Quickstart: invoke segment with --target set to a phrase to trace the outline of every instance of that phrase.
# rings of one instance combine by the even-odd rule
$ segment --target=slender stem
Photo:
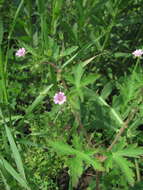
[[[108,148],[107,151],[108,149],[108,151],[112,149],[112,147],[116,144],[120,137],[128,126],[129,121],[133,118],[135,113],[139,110],[135,109],[134,109],[130,114],[127,120],[124,122],[113,108],[109,106],[103,98],[99,96],[98,98],[101,103],[106,106],[110,108],[110,110],[114,117],[122,127],[121,127],[119,131],[115,137],[115,138],[111,144]]]
[[[133,74],[134,74],[140,62],[140,58],[138,58],[136,62],[135,66],[133,70]]]
[[[112,147],[116,144],[120,137],[122,135],[126,128],[128,128],[128,123],[131,121],[138,110],[139,109],[134,109],[130,114],[128,117],[128,119],[124,122],[123,123],[123,127],[121,128],[120,129],[116,136],[115,137],[115,138],[111,144],[108,148],[107,151],[108,149],[108,151],[112,149]]]
[[[61,112],[63,111],[59,110],[53,122],[55,124],[58,117],[59,117],[60,113],[63,113]]]
[[[99,181],[100,177],[100,172],[98,171],[96,171],[96,190],[100,190],[99,184],[100,185]]]
[[[139,168],[138,161],[135,157],[135,165],[136,169],[137,181],[140,182],[141,180],[141,178]]]
[[[115,144],[116,144],[120,137],[123,133],[124,131],[127,127],[128,127],[125,123],[124,126],[120,129],[118,134],[117,134],[115,138],[111,144],[108,148],[107,151],[108,149],[108,151],[112,149]]]

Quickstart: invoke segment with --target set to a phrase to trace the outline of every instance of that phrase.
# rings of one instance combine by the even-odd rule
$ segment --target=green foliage
[[[0,189],[38,189],[42,190],[75,189],[84,189],[91,190],[100,188],[104,190],[126,190],[142,188],[142,159],[143,151],[141,147],[143,140],[142,136],[143,112],[143,80],[142,76],[143,72],[141,58],[133,57],[132,52],[137,49],[142,49],[143,45],[142,35],[143,31],[142,22],[142,1],[104,0],[47,0],[20,0],[8,1],[0,0],[0,7],[1,14],[0,19],[0,140]],[[56,93],[64,92],[67,101],[62,105],[55,105],[53,100]],[[17,57],[15,54],[18,49],[24,47],[27,53],[22,57]],[[88,169],[91,173],[88,176]],[[91,180],[86,178],[90,176]]]
[[[30,189],[26,182],[15,170],[3,157],[0,162],[2,168],[3,165],[4,167],[13,177],[14,178],[19,182],[19,184],[28,190],[30,190]]]
[[[118,165],[125,176],[127,181],[128,181],[130,185],[133,185],[134,183],[134,179],[133,176],[134,178],[134,173],[133,172],[130,168],[131,165],[132,167],[131,163],[122,157],[118,156],[113,156],[113,159],[117,165]]]
[[[74,143],[75,148],[73,148],[68,145],[61,142],[49,142],[49,145],[58,153],[62,155],[65,155],[69,157],[66,163],[69,169],[69,172],[71,176],[72,186],[75,187],[77,186],[78,182],[78,178],[82,175],[84,167],[84,163],[82,162],[85,162],[87,166],[91,166],[90,165],[95,169],[103,171],[101,170],[105,170],[104,169],[101,165],[97,159],[93,158],[93,155],[98,151],[96,150],[92,150],[94,151],[88,150],[84,150],[80,141],[80,137],[79,139],[78,136],[75,136],[73,140],[73,145]]]

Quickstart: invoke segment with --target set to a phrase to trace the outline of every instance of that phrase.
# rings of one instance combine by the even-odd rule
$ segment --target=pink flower
[[[54,99],[54,103],[57,104],[61,105],[62,104],[65,102],[66,102],[66,97],[64,93],[63,92],[59,92],[55,94]]]
[[[139,49],[137,50],[135,50],[132,54],[136,57],[141,57],[143,53],[143,50]]]
[[[25,48],[19,48],[21,49],[17,50],[16,54],[14,54],[18,57],[22,57],[25,56],[26,52]]]

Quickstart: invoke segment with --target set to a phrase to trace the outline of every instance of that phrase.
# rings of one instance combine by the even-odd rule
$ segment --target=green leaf
[[[49,144],[54,150],[62,155],[74,155],[75,153],[74,149],[68,145],[61,142],[57,142],[49,141]]]
[[[16,121],[24,117],[21,115],[17,115],[15,116],[11,116],[11,120],[14,121]],[[10,120],[9,116],[8,118],[7,116],[5,119],[5,122],[9,122]],[[4,123],[4,121],[2,120],[0,120],[0,123]]]
[[[68,60],[61,66],[62,69],[72,62],[76,57],[78,54],[77,52],[76,54],[75,54]]]
[[[7,184],[7,180],[3,174],[1,170],[0,171],[0,175],[1,173],[2,180],[5,186],[6,190],[11,190],[11,189],[8,183]]]
[[[104,100],[111,94],[113,85],[112,84],[111,82],[108,82],[104,87],[101,93],[101,96]]]
[[[49,145],[58,153],[64,155],[71,155],[75,157],[77,157],[84,161],[88,164],[93,166],[93,168],[99,170],[103,171],[104,169],[99,161],[95,158],[93,158],[84,152],[82,151],[77,150],[73,148],[67,144],[63,144],[65,143],[58,141],[60,142],[57,142],[49,141]]]
[[[81,65],[80,63],[78,66],[76,66],[74,70],[75,82],[76,87],[79,88],[80,86],[81,79],[84,72],[84,70],[82,66]]]
[[[109,170],[113,168],[113,159],[111,154],[110,157],[109,155],[105,161],[105,167],[107,172],[109,172]]]
[[[79,136],[75,134],[73,137],[72,143],[75,148],[75,149],[80,150],[82,150],[83,146],[82,148],[83,145],[83,143],[81,137],[82,136]]]
[[[117,58],[122,57],[126,58],[124,57],[130,57],[132,55],[129,53],[118,52],[113,55]]]
[[[27,183],[15,170],[3,157],[0,161],[0,166],[4,166],[4,167],[13,177],[14,178],[18,181],[20,185],[28,190],[30,190],[30,186],[29,188]]]
[[[90,63],[91,61],[92,63],[92,59],[93,60],[97,57],[95,56],[92,57],[86,60],[81,63],[82,67],[84,67]]]
[[[22,178],[26,180],[24,169],[21,157],[18,150],[12,135],[10,129],[6,126],[5,125],[6,133],[8,138],[8,142],[9,141],[12,152],[17,166],[17,168]]]
[[[27,107],[26,114],[31,114],[29,113],[33,112],[34,109],[40,104],[47,94],[52,87],[54,85],[52,84],[48,86],[48,88],[47,86],[45,90],[40,93],[40,94],[28,108]]]
[[[3,24],[1,16],[0,18],[0,46],[2,43],[4,30],[3,32]]]
[[[86,86],[90,84],[91,84],[97,80],[100,76],[99,74],[91,74],[87,76],[82,79],[81,84],[82,87]]]
[[[109,109],[111,113],[118,123],[122,126],[124,126],[124,123],[120,116],[116,111],[115,109],[114,109],[108,104],[107,103],[101,96],[99,96],[97,97],[99,102],[105,106],[107,106]]]
[[[10,39],[15,26],[16,22],[17,19],[21,9],[23,7],[24,1],[25,0],[21,0],[18,6],[16,11],[15,12],[14,18],[12,23],[11,26],[8,37],[8,39]]]
[[[78,49],[78,46],[73,46],[60,53],[60,57],[63,57],[69,55]]]
[[[78,157],[74,158],[72,158],[68,159],[67,164],[69,168],[70,172],[70,173],[72,184],[73,187],[77,187],[78,181],[82,174],[83,170],[83,161]]]
[[[134,182],[134,174],[131,168],[130,168],[132,165],[132,163],[128,161],[124,158],[120,156],[117,155],[119,154],[113,154],[113,159],[118,166],[121,170],[125,176],[127,181],[128,181],[129,184],[133,186]]]
[[[120,156],[134,157],[138,157],[142,155],[143,155],[143,148],[138,148],[134,147],[136,148],[127,148],[116,152],[117,155]]]

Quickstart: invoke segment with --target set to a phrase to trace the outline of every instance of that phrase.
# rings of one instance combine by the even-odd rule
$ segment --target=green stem
[[[133,70],[133,75],[136,71],[138,66],[139,66],[140,62],[140,58],[138,58],[136,62],[135,66]]]
[[[2,81],[1,79],[2,85],[1,87],[3,95],[2,100],[3,103],[4,101],[7,105],[8,101],[7,93],[6,86],[6,73],[4,71],[4,66],[2,56],[2,50],[0,46],[0,74]]]
[[[139,168],[138,162],[136,158],[135,159],[135,165],[136,169],[137,181],[140,182],[141,180]]]

